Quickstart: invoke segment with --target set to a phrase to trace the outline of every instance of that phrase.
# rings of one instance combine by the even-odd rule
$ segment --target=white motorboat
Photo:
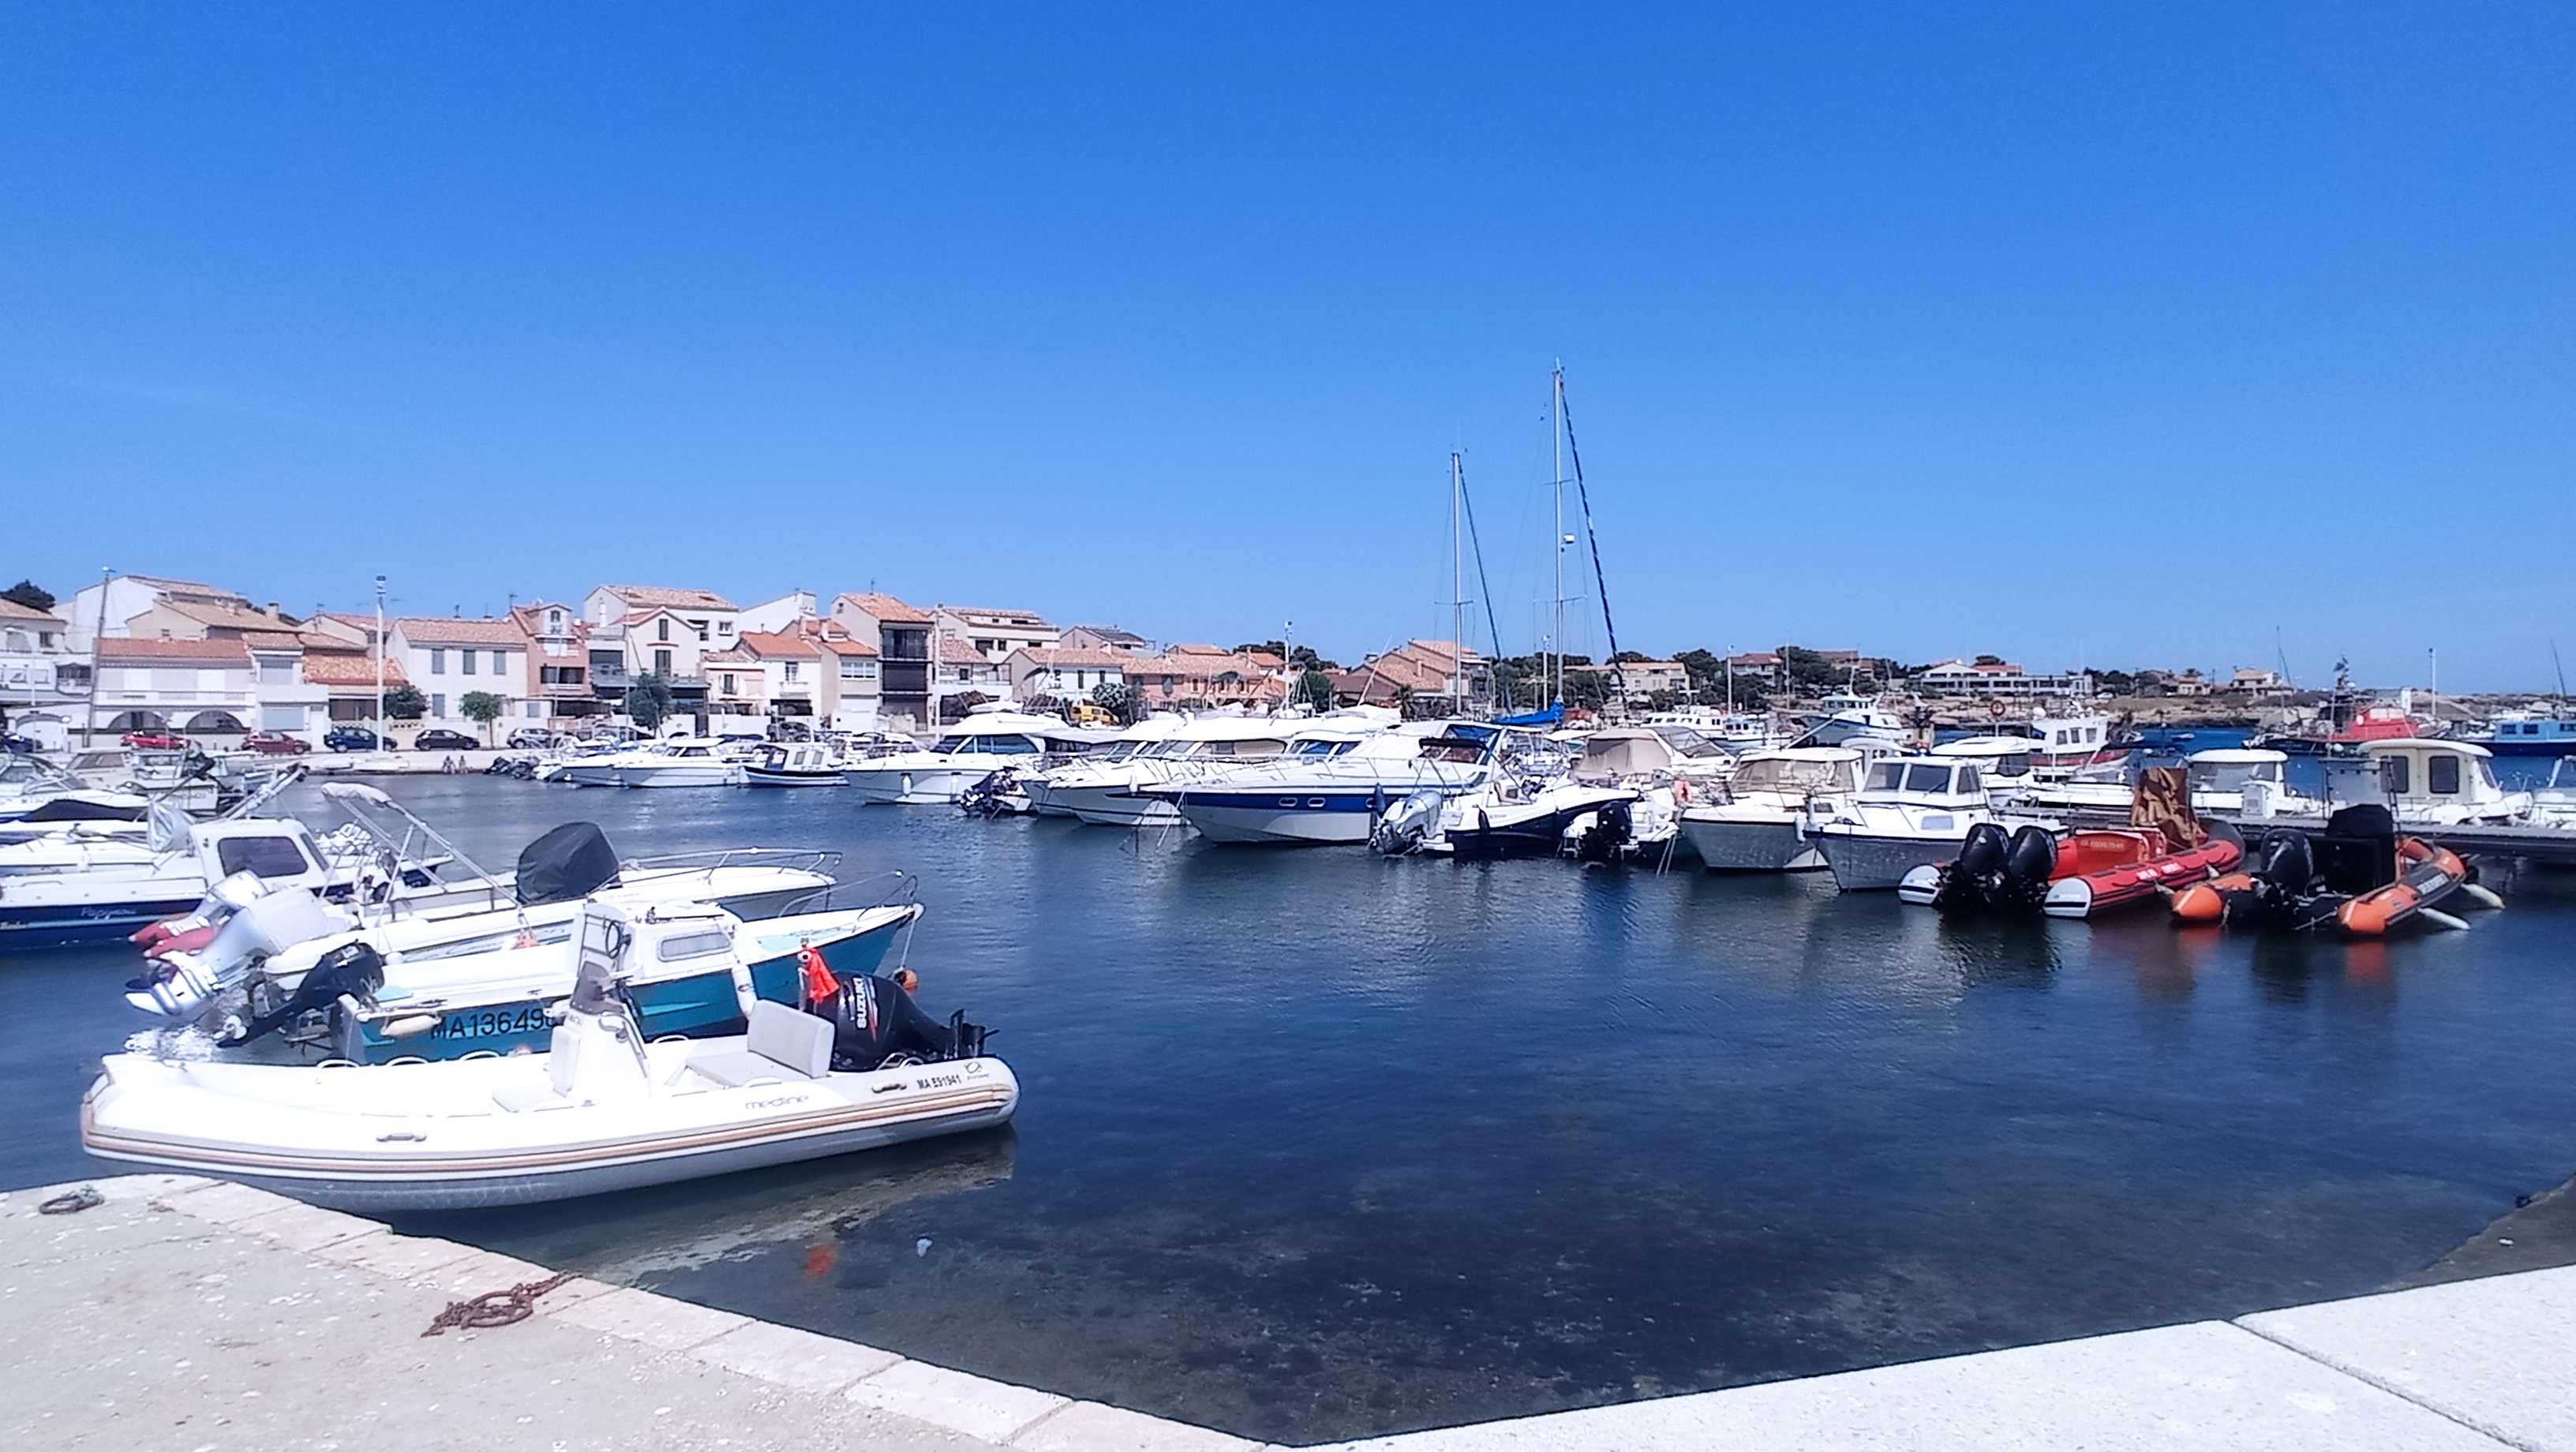
[[[1090,824],[1134,827],[1151,823],[1177,823],[1181,817],[1169,801],[1142,793],[1141,788],[1180,776],[1274,759],[1288,753],[1300,729],[1309,723],[1283,718],[1213,716],[1168,724],[1161,736],[1127,755],[1073,763],[1041,774],[1029,787],[1033,804],[1043,789],[1047,803]]]
[[[746,781],[746,768],[721,744],[680,737],[616,758],[616,785],[628,788],[653,789],[739,786]]]
[[[1719,800],[1688,805],[1680,813],[1680,830],[1709,870],[1774,872],[1820,870],[1827,866],[1821,851],[1803,835],[1807,819],[1848,808],[1858,790],[1868,758],[1862,748],[1840,746],[1783,748],[1756,752],[1742,759]]]
[[[1466,723],[1419,721],[1381,729],[1372,724],[1338,732],[1302,730],[1290,753],[1267,763],[1178,777],[1139,790],[1172,803],[1184,819],[1210,841],[1229,844],[1356,845],[1369,841],[1379,815],[1420,791],[1461,797],[1483,786],[1491,774],[1497,728]]]
[[[1953,756],[1895,756],[1870,765],[1860,790],[1850,800],[1830,809],[1821,807],[1806,820],[1805,835],[1818,846],[1842,891],[1893,890],[1913,868],[1955,860],[1971,826],[1993,820],[1980,767],[1973,757]]]
[[[751,759],[742,764],[743,783],[755,787],[810,787],[843,785],[845,781],[834,753],[828,747],[813,743],[771,743],[757,747]]]
[[[1890,742],[1902,741],[1907,733],[1906,724],[1879,706],[1876,699],[1852,695],[1827,696],[1821,704],[1823,713],[1794,744],[1809,746],[1837,746],[1864,737]]]
[[[966,721],[948,729],[928,748],[865,758],[844,768],[843,775],[860,801],[873,804],[954,805],[975,785],[999,769],[1038,767],[1051,752],[1075,752],[1116,739],[1114,733],[1069,726],[1060,719],[1004,710],[972,712]]]
[[[2191,753],[2184,758],[2192,808],[2201,816],[2236,821],[2265,819],[2275,816],[2325,816],[2329,808],[2322,799],[2300,792],[2286,780],[2287,754],[2270,748],[2214,748]],[[2126,822],[2134,790],[2126,761],[2080,770],[2070,780],[2034,783],[2016,795],[2016,804],[2043,812],[2112,815]]]
[[[2398,826],[2502,825],[2525,821],[2534,809],[2532,793],[2502,789],[2492,769],[2492,754],[2487,747],[2463,741],[2409,737],[2364,742],[2365,759],[2329,758],[2327,795],[2338,805],[2375,801],[2388,807]],[[2345,773],[2358,767],[2361,779],[2354,782]]]
[[[362,1211],[453,1209],[531,1203],[697,1178],[1002,1125],[1015,1113],[1019,1087],[1007,1064],[982,1052],[983,1031],[958,1019],[935,1025],[890,981],[866,976],[834,987],[828,1017],[762,1001],[741,1037],[649,1043],[619,991],[635,967],[636,923],[618,910],[594,902],[579,919],[575,984],[545,1053],[377,1066],[313,1067],[111,1055],[81,1104],[83,1147],[100,1157],[234,1179],[332,1207]]]
[[[34,825],[39,828],[80,823],[140,823],[151,801],[139,793],[100,789],[36,756],[0,753],[0,826]]]
[[[1066,817],[1078,815],[1069,807],[1054,798],[1054,782],[1059,778],[1095,767],[1114,766],[1125,762],[1165,739],[1185,723],[1186,718],[1172,713],[1156,713],[1127,727],[1099,754],[1031,773],[1021,785],[1032,815]]]

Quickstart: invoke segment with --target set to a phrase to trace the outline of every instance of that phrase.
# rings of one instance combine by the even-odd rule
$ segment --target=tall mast
[[[376,697],[374,715],[374,726],[377,736],[376,751],[389,750],[389,724],[384,704],[386,678],[385,595],[386,577],[380,574],[375,577],[376,620],[375,631],[376,663]]]
[[[1452,533],[1452,668],[1449,685],[1453,713],[1465,714],[1463,562],[1464,511],[1463,506],[1463,468],[1461,454],[1454,450],[1451,455],[1450,506]]]
[[[1554,521],[1552,548],[1554,563],[1554,585],[1552,641],[1554,646],[1553,700],[1561,706],[1564,701],[1564,632],[1563,557],[1566,541],[1562,503],[1562,486],[1564,482],[1563,449],[1563,379],[1560,359],[1552,374],[1551,420],[1552,428],[1552,490]]]

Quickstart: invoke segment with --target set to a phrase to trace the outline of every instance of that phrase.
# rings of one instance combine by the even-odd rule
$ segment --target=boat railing
[[[733,867],[761,867],[809,871],[833,876],[844,854],[837,849],[808,849],[751,847],[695,851],[625,859],[623,869],[646,871],[708,871]]]
[[[787,901],[779,911],[779,917],[842,910],[905,906],[918,901],[919,880],[916,875],[898,870],[890,870],[847,882],[837,881]]]

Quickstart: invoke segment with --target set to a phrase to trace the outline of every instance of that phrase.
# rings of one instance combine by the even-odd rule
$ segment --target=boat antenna
[[[2567,696],[2567,690],[2562,661],[2554,638],[2549,642],[2557,681],[2559,698],[2563,704]]]
[[[1480,592],[1488,619],[1489,638],[1499,659],[1503,652],[1493,606],[1493,594],[1487,581],[1486,568],[1472,507],[1472,497],[1464,479],[1462,455],[1452,454],[1460,509],[1465,521],[1469,544],[1475,558]],[[1505,707],[1509,708],[1513,703],[1510,693],[1497,676],[1495,685]]]
[[[1572,465],[1596,579],[1609,646],[1611,690],[1624,702],[1625,696],[1624,680],[1617,658],[1619,653],[1594,522],[1570,413],[1565,404],[1563,374],[1560,365],[1556,377],[1559,413],[1563,420],[1565,441]]]

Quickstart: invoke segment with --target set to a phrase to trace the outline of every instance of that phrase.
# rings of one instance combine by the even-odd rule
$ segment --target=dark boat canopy
[[[618,874],[620,862],[600,827],[591,822],[572,822],[556,827],[528,845],[519,856],[514,886],[519,905],[532,906],[580,899],[611,883]]]

